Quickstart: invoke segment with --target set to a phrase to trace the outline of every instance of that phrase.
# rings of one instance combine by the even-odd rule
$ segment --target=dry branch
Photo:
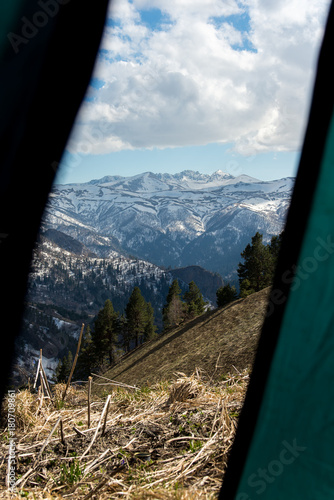
[[[65,497],[72,500],[82,500],[86,497],[107,500],[111,498],[135,498],[139,500],[158,498],[165,500],[211,500],[218,491],[235,431],[236,417],[242,406],[248,376],[244,373],[229,375],[227,380],[210,385],[210,379],[202,379],[200,372],[189,377],[179,374],[173,385],[157,384],[142,392],[131,392],[126,389],[115,392],[104,401],[96,396],[96,400],[91,404],[91,428],[81,430],[77,428],[87,411],[87,389],[69,387],[66,406],[59,412],[46,400],[38,419],[34,418],[28,426],[24,420],[18,429],[17,456],[21,477],[16,484],[25,491],[34,491],[37,500]],[[31,405],[30,412],[24,407],[27,418],[34,414],[38,404],[37,395],[17,396]],[[59,446],[59,437],[53,435],[61,419],[66,440],[66,455],[63,446]],[[80,469],[77,478],[73,477],[74,482],[65,483],[67,476],[61,471],[73,471],[80,462]],[[64,384],[54,387],[55,394],[63,394]],[[0,442],[0,456],[7,456],[5,445]],[[102,438],[104,423],[109,427]],[[0,498],[5,498],[2,494],[0,478]],[[73,450],[77,453],[77,459],[72,455]],[[178,497],[174,491],[178,484]],[[43,455],[47,445],[49,451]]]
[[[35,380],[33,387],[35,390],[37,382],[39,373],[40,365],[40,363],[41,361],[39,357],[36,373]]]
[[[101,455],[95,459],[90,463],[86,466],[84,474],[85,475],[96,467],[100,465],[104,460],[103,460],[105,457],[110,451],[110,449],[106,449]]]
[[[66,444],[64,435],[63,426],[63,422],[64,421],[60,420],[60,436],[61,442],[64,446]]]
[[[89,499],[99,490],[107,483],[108,479],[108,477],[104,477],[100,482],[94,489],[83,498],[83,500],[87,500]]]
[[[90,421],[91,409],[90,405],[91,393],[92,377],[90,375],[88,378],[88,399],[87,403],[88,407],[88,428],[90,428]]]
[[[135,386],[133,386],[120,382],[109,379],[103,376],[92,373],[95,377],[99,377],[100,378],[108,381],[110,383],[108,384],[102,384],[105,385],[113,385],[125,388],[129,388],[137,390],[139,390],[139,388]],[[93,382],[94,384],[99,385],[94,382]]]
[[[86,435],[74,426],[72,427],[75,432],[80,436],[83,437]]]
[[[78,341],[77,348],[77,349],[74,360],[73,361],[71,370],[65,389],[63,393],[62,400],[64,400],[69,386],[72,378],[73,374],[77,361],[81,343],[83,333],[85,324],[83,322],[82,325]]]
[[[36,467],[37,464],[41,457],[43,452],[48,444],[54,432],[61,421],[61,418],[63,417],[60,416],[54,425],[48,436],[44,442],[44,443],[34,463],[34,467]]]
[[[52,400],[52,394],[50,388],[45,371],[42,363],[41,362],[40,368],[42,372],[44,381],[46,388],[48,394],[51,400]]]
[[[103,419],[104,415],[108,408],[111,395],[108,395],[107,400],[104,407],[95,432],[91,441],[89,445],[83,454],[80,458],[81,461],[83,458],[88,452],[91,448],[96,438]]]

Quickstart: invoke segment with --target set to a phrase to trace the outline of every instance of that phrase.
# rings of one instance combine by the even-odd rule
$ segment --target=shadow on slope
[[[241,370],[252,366],[269,296],[269,287],[244,299],[240,299],[220,309],[208,312],[162,335],[157,339],[144,344],[124,357],[119,363],[104,374],[108,378],[137,386],[148,385],[163,380],[171,380],[176,372],[182,372],[189,376],[196,368],[206,372],[210,377],[219,378],[228,372],[235,370]]]

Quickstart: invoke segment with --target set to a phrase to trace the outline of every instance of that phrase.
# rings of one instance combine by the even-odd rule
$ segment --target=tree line
[[[269,286],[272,284],[276,267],[278,255],[280,248],[283,235],[283,231],[278,235],[273,236],[269,244],[263,244],[263,235],[258,232],[252,237],[251,243],[247,245],[241,255],[244,261],[239,263],[237,271],[239,286],[239,295],[235,286],[228,284],[218,289],[216,294],[217,298],[217,306],[221,307],[239,298],[244,298]]]
[[[117,358],[144,343],[157,337],[157,327],[155,323],[154,311],[150,302],[146,302],[139,287],[135,286],[132,292],[123,314],[118,313],[114,308],[111,300],[107,299],[103,307],[98,313],[92,329],[88,324],[83,339],[75,375],[84,378],[97,368],[106,368],[114,364]],[[177,279],[170,285],[163,310],[163,327],[164,331],[178,326],[187,319],[195,317],[203,313],[207,305],[198,287],[193,281],[189,283],[187,292],[181,297],[182,292]],[[71,368],[73,357],[70,350],[68,355],[59,361],[56,371],[56,382],[65,381]]]
[[[82,345],[75,375],[85,377],[98,368],[106,368],[113,365],[117,358],[142,344],[157,337],[157,329],[152,305],[144,299],[139,287],[135,285],[123,314],[118,313],[114,308],[111,300],[107,299],[103,307],[98,313],[92,329],[87,326]],[[239,263],[237,271],[239,283],[239,294],[236,287],[229,283],[219,288],[216,293],[218,307],[222,307],[239,298],[244,298],[272,284],[283,233],[277,236],[273,236],[269,244],[263,244],[263,235],[257,232],[241,254],[243,261]],[[199,288],[192,280],[189,284],[187,292],[181,298],[182,292],[177,279],[174,279],[169,288],[162,314],[164,331],[177,327],[186,320],[202,315],[207,305]],[[69,350],[69,355],[59,362],[56,371],[56,378],[58,382],[66,379],[72,364],[72,354]]]

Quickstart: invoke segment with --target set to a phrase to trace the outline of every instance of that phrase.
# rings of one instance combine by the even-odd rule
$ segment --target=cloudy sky
[[[132,175],[145,171],[173,173],[185,169],[193,169],[209,173],[219,169],[238,175],[242,173],[265,179],[294,175],[303,138],[315,71],[315,66],[330,0],[114,0],[110,6],[107,22],[92,81],[80,111],[63,160],[63,168],[58,178],[59,182],[80,182],[108,175]]]

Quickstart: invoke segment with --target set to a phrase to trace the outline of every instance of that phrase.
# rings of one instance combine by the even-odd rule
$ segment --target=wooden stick
[[[80,460],[86,455],[92,446],[96,438],[103,419],[105,413],[109,405],[109,400],[110,402],[111,395],[108,395],[107,400],[104,407],[99,420],[97,427],[92,439],[89,445],[83,454],[80,458]]]
[[[81,331],[79,337],[76,354],[74,359],[73,362],[70,374],[68,379],[67,384],[63,393],[62,400],[64,400],[66,395],[66,393],[70,384],[73,373],[76,365],[79,352],[82,338],[83,333],[84,329],[84,323],[82,323]]]
[[[40,370],[40,372],[41,382],[44,388],[46,394],[45,398],[47,398],[51,399],[51,394],[50,394],[48,386],[46,381],[45,374],[42,368],[42,364]]]
[[[120,382],[114,381],[103,376],[92,373],[92,375],[93,375],[100,378],[107,380],[112,384],[110,385],[114,385],[127,388],[131,388],[134,389],[139,390],[138,387],[128,385],[124,383]],[[107,385],[106,383],[105,385]]]
[[[90,375],[88,378],[88,428],[90,428],[91,419],[90,404],[91,396],[91,392],[92,378]]]
[[[107,477],[106,477],[102,479],[95,488],[84,497],[83,500],[87,500],[91,498],[94,494],[108,482],[109,478]]]
[[[86,465],[86,467],[84,471],[84,475],[85,475],[97,466],[99,466],[105,457],[110,451],[110,449],[106,449],[101,455],[95,459],[90,463]]]
[[[15,485],[16,489],[20,484],[22,488],[26,481],[29,476],[34,472],[35,468],[31,468],[20,478],[16,481]]]
[[[35,390],[37,382],[40,368],[40,359],[39,357],[37,368],[35,380],[33,387]]]
[[[64,446],[66,445],[63,429],[63,422],[64,421],[60,420],[60,432],[61,442]]]
[[[80,431],[77,427],[74,426],[72,427],[73,429],[79,436],[83,437],[86,435]]]
[[[43,365],[44,364],[41,364],[41,368],[44,378],[46,386],[47,391],[50,398],[52,401],[52,394],[50,388],[45,371]]]
[[[43,396],[44,394],[42,389],[42,385],[40,385],[38,389],[38,398],[40,398],[40,403],[36,413],[37,416],[37,414],[41,409],[43,405]]]
[[[55,430],[61,421],[62,417],[60,416],[56,422],[48,436],[44,442],[42,447],[34,463],[33,467],[35,468],[38,462],[41,457],[43,452],[50,440]]]
[[[109,406],[110,398],[109,398],[107,406],[105,413],[104,421],[101,435],[104,436],[106,427],[107,417],[109,409]]]
[[[44,397],[44,390],[43,381],[43,377],[41,369],[42,361],[42,349],[40,349],[40,360],[39,371],[40,377],[41,391]]]

